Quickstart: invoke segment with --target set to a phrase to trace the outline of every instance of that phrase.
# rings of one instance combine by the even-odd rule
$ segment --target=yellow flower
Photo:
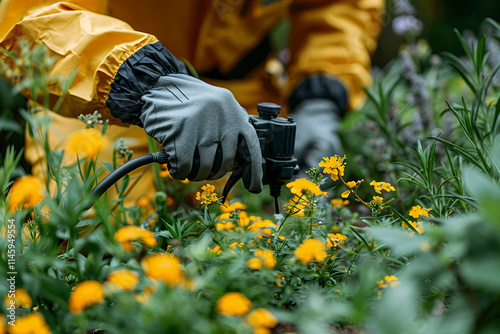
[[[393,275],[389,276],[385,276],[384,279],[384,280],[377,281],[379,288],[387,288],[388,286],[392,288],[397,286],[402,283],[398,280],[398,278]]]
[[[0,314],[0,334],[5,334],[6,332],[6,323],[7,319],[5,315],[4,314]]]
[[[217,312],[226,316],[242,316],[246,314],[252,307],[252,303],[246,296],[241,293],[237,292],[228,292],[218,300],[216,304],[216,308]]]
[[[417,206],[413,206],[409,213],[409,215],[413,217],[414,218],[419,218],[422,216],[429,218],[429,211],[433,210],[430,208],[423,208],[419,205],[415,205]]]
[[[258,333],[263,333],[262,329],[263,330],[268,330],[275,327],[278,323],[277,318],[269,311],[263,308],[259,308],[250,312],[246,317],[246,321],[254,330],[261,329]]]
[[[323,172],[323,173],[330,174],[333,181],[334,181],[338,180],[339,176],[343,176],[344,174],[345,164],[344,160],[347,158],[345,156],[341,158],[340,156],[336,155],[329,158],[325,157],[322,159],[324,160],[319,163],[319,167],[324,167]]]
[[[269,228],[277,228],[279,227],[270,220],[262,220],[260,221],[256,221],[247,228],[251,231],[260,231],[260,233],[271,236],[271,229]]]
[[[70,312],[76,315],[80,314],[84,309],[95,304],[101,303],[105,297],[104,292],[100,283],[96,281],[91,280],[78,283],[72,293],[69,299],[69,308]]]
[[[176,256],[172,254],[167,253],[165,254],[152,254],[147,256],[142,260],[141,264],[146,276],[155,280],[162,281],[166,284],[170,286],[178,286],[183,284],[185,280],[184,270],[180,268],[181,262]]]
[[[13,304],[15,304],[16,309],[17,308],[28,308],[32,307],[32,299],[24,288],[17,288],[15,291],[15,295],[6,294],[4,298],[4,304],[6,308]]]
[[[409,225],[411,225],[419,234],[423,234],[422,223],[418,221],[416,223],[412,221],[408,221]],[[403,227],[406,228],[410,228],[410,226],[403,221],[402,224]]]
[[[243,211],[242,210],[239,214],[239,225],[243,227],[245,227],[249,225],[250,221],[250,218],[249,220],[247,212]]]
[[[230,230],[237,226],[231,221],[220,221],[215,224],[215,226],[217,231]]]
[[[286,280],[284,276],[282,274],[278,273],[276,277],[280,280],[282,280],[286,282]],[[279,287],[283,286],[282,285],[280,281],[279,281],[275,283],[277,284],[276,285]]]
[[[217,254],[217,255],[221,253],[222,251],[220,247],[221,246],[216,246],[212,249],[208,248],[208,251],[211,253]]]
[[[108,274],[107,281],[111,283],[113,286],[118,287],[122,289],[127,291],[131,291],[135,289],[140,280],[138,274],[134,271],[129,270],[125,269],[121,269]]]
[[[250,269],[255,270],[259,270],[261,269],[263,264],[261,259],[256,257],[250,259],[246,262],[246,266]]]
[[[202,191],[203,192],[197,192],[196,196],[196,200],[200,201],[200,204],[210,205],[218,200],[217,194],[215,192],[215,186],[214,186],[210,184],[207,184],[201,187]]]
[[[320,262],[324,260],[327,255],[325,251],[326,247],[324,243],[319,240],[312,238],[306,240],[295,250],[295,254],[298,260],[304,264],[308,264],[314,260]]]
[[[246,205],[238,202],[236,202],[229,205],[230,206],[220,205],[220,207],[221,211],[225,213],[230,212],[232,212],[238,210],[244,210],[248,207]]]
[[[255,255],[261,259],[265,268],[270,269],[274,268],[277,262],[273,252],[269,250],[264,250],[259,248],[255,250]]]
[[[135,248],[131,241],[136,241],[149,247],[154,247],[157,243],[153,232],[146,230],[136,226],[125,226],[118,230],[114,235],[114,239],[120,243],[124,250],[129,251],[133,251]]]
[[[15,326],[8,326],[9,334],[50,334],[51,332],[50,328],[45,321],[43,315],[38,312],[34,312],[22,317],[16,318]]]
[[[333,234],[334,233],[329,233],[331,234],[328,234],[327,244],[326,248],[337,247],[338,245],[342,245],[345,244],[345,239],[346,241],[347,237],[339,233]]]
[[[10,196],[8,202],[9,210],[13,211],[17,209],[24,203],[23,208],[32,207],[38,205],[43,198],[43,186],[42,182],[33,176],[28,175],[17,179],[12,186]]]
[[[150,205],[151,204],[151,200],[148,197],[144,196],[142,197],[138,200],[137,205],[139,207],[146,207]]]
[[[373,181],[369,184],[372,185],[377,193],[380,193],[381,190],[384,190],[388,192],[393,191],[395,191],[395,189],[390,183],[384,182],[379,182]]]
[[[327,195],[327,192],[321,191],[319,187],[314,183],[304,178],[300,178],[302,179],[296,179],[295,181],[289,182],[289,183],[285,185],[290,189],[291,193],[300,197],[301,195],[310,193],[317,196],[322,195]]]
[[[349,194],[350,194],[350,190],[347,190],[345,191],[341,194],[342,199],[343,198],[348,198]]]
[[[66,150],[70,155],[74,156],[78,156],[80,158],[88,157],[88,158],[92,159],[96,157],[99,151],[107,146],[107,142],[102,136],[101,132],[92,128],[87,129],[81,129],[74,132],[70,135],[66,142]]]
[[[349,188],[353,188],[355,187],[357,183],[354,181],[349,181],[348,183],[347,181],[347,185]]]
[[[339,199],[332,199],[331,202],[330,202],[333,207],[339,209],[349,204],[349,200]]]
[[[244,248],[244,243],[242,242],[232,242],[234,243],[230,244],[230,247],[234,249],[241,249],[241,253],[242,252],[244,251],[243,246]]]
[[[382,205],[383,203],[383,198],[379,196],[373,196],[373,203],[376,205]]]

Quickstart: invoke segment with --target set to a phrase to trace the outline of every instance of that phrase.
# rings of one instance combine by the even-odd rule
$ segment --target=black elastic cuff
[[[290,110],[293,112],[296,107],[302,102],[307,99],[322,98],[334,101],[338,107],[339,116],[341,117],[345,114],[348,98],[346,89],[343,84],[331,77],[323,75],[314,75],[300,82],[290,97],[289,102]]]
[[[189,74],[184,64],[172,55],[159,41],[155,43],[146,45],[133,54],[122,64],[118,70],[111,87],[106,104],[114,117],[118,118],[123,122],[143,126],[140,117],[141,111],[143,104],[141,97],[156,84],[160,76],[176,73]]]

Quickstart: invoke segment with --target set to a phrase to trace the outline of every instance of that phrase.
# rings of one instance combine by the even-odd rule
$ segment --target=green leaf
[[[469,167],[464,170],[463,174],[463,178],[466,190],[470,193],[473,198],[477,199],[477,203],[483,213],[488,219],[488,221],[500,229],[500,188],[496,181],[475,168]]]
[[[491,291],[500,292],[500,257],[491,255],[489,256],[476,257],[472,259],[468,259],[464,260],[459,268],[461,273],[466,281],[473,287],[477,289],[483,290],[485,289]]]
[[[367,233],[371,234],[377,241],[385,243],[391,249],[393,254],[397,256],[405,256],[413,254],[419,251],[422,244],[426,239],[418,234],[412,235],[409,234],[400,228],[385,228],[376,227],[367,229]]]

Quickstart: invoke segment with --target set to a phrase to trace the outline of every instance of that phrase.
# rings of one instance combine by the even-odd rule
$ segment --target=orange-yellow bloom
[[[409,220],[407,225],[404,221],[403,220],[402,225],[405,228],[410,228],[410,226],[408,226],[408,223],[414,229],[420,234],[424,233],[423,232],[422,226],[422,222],[418,221],[416,222],[410,221]]]
[[[109,274],[106,280],[114,286],[122,289],[127,291],[131,291],[135,289],[140,280],[138,274],[134,271],[129,270],[125,269],[120,269]]]
[[[120,243],[124,250],[129,251],[133,251],[135,248],[131,241],[136,241],[149,247],[154,247],[157,243],[153,232],[146,230],[136,226],[125,226],[118,230],[114,235],[114,239]]]
[[[15,294],[6,294],[4,298],[4,304],[7,309],[10,305],[14,304],[16,308],[28,308],[32,307],[33,303],[31,298],[27,292],[24,288],[18,288],[15,290]]]
[[[388,192],[393,191],[395,191],[395,189],[390,183],[386,182],[379,182],[373,181],[369,184],[372,185],[377,193],[380,193],[382,189]]]
[[[419,205],[415,205],[417,206],[413,206],[409,213],[409,215],[413,217],[414,218],[419,218],[422,216],[429,218],[429,211],[433,210],[430,208],[423,208]]]
[[[42,314],[38,312],[34,312],[25,316],[17,318],[16,317],[15,326],[8,326],[8,330],[10,334],[50,334],[51,332],[50,328],[47,324]]]
[[[181,263],[179,259],[173,254],[165,253],[167,254],[152,254],[147,256],[142,260],[141,264],[144,270],[146,276],[156,280],[161,281],[170,286],[178,286],[183,284],[185,280],[184,270],[180,267]]]
[[[347,237],[339,233],[333,234],[334,233],[329,233],[331,234],[328,234],[327,244],[326,248],[337,247],[338,245],[342,245],[345,244],[345,240],[347,240]]]
[[[80,158],[88,157],[88,158],[92,159],[96,157],[99,151],[107,146],[107,142],[102,136],[101,132],[97,130],[92,128],[86,129],[81,129],[74,132],[70,135],[66,142],[66,150],[70,155],[74,156],[78,156]]]
[[[271,333],[270,329],[275,327],[278,323],[277,318],[269,311],[263,308],[259,308],[251,311],[246,317],[246,322],[253,328],[255,332],[259,333]]]
[[[379,196],[373,196],[373,203],[376,205],[382,205],[383,203],[383,198]]]
[[[389,276],[385,276],[384,279],[384,280],[377,281],[379,288],[387,288],[389,285],[391,288],[397,286],[402,283],[398,280],[398,278],[393,275]]]
[[[349,204],[349,200],[339,199],[332,199],[330,203],[334,208],[338,208],[339,209]]]
[[[326,247],[324,243],[319,240],[312,238],[306,240],[295,250],[295,254],[298,260],[304,264],[308,264],[314,260],[320,262],[324,260],[327,255],[325,251]]]
[[[349,195],[351,191],[349,190],[347,190],[345,191],[341,194],[342,199],[343,198],[348,198]]]
[[[300,197],[304,194],[308,194],[309,193],[317,196],[322,195],[327,195],[327,192],[321,191],[318,185],[304,178],[300,178],[302,179],[297,179],[285,185],[289,188],[290,188],[291,193]]]
[[[80,314],[83,310],[95,304],[101,303],[105,297],[103,289],[100,283],[96,281],[91,280],[78,283],[72,293],[69,300],[69,308],[70,312],[76,315]]]
[[[228,212],[232,212],[236,210],[244,210],[248,207],[246,205],[238,202],[236,202],[229,205],[230,206],[220,205],[220,207],[221,211],[225,213]]]
[[[271,229],[269,228],[277,228],[279,227],[270,220],[262,220],[260,221],[256,221],[247,228],[251,231],[260,231],[260,233],[271,236]]]
[[[217,201],[218,200],[218,196],[215,192],[215,186],[214,186],[210,184],[207,184],[201,187],[202,191],[203,192],[197,192],[196,196],[196,200],[200,201],[200,204],[203,204],[208,205],[213,203]]]
[[[242,316],[246,314],[252,308],[252,303],[246,296],[241,293],[237,292],[228,292],[218,300],[216,304],[216,308],[217,312],[226,316]]]
[[[261,259],[256,257],[254,258],[250,258],[252,259],[247,260],[246,265],[249,269],[255,270],[259,270],[261,269],[263,264]]]
[[[23,208],[32,207],[38,205],[43,198],[43,186],[42,182],[33,176],[27,175],[17,179],[12,186],[10,195],[8,203],[9,210],[13,211],[17,209],[24,203]]]
[[[339,176],[343,176],[344,174],[345,164],[344,160],[347,158],[345,156],[341,158],[340,156],[336,155],[329,158],[325,157],[322,159],[324,160],[319,163],[319,167],[323,167],[323,173],[330,174],[333,181],[339,180]]]
[[[269,250],[265,250],[259,248],[255,250],[255,255],[262,260],[263,264],[265,268],[270,269],[274,268],[277,262],[273,252]]]

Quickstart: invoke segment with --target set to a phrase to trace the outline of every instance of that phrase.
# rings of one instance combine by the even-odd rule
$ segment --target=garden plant
[[[498,55],[489,51],[500,42],[500,24],[487,19],[477,35],[454,32],[463,49],[464,57],[451,54],[434,55],[424,41],[410,40],[397,58],[376,74],[364,108],[345,117],[342,131],[347,155],[324,157],[304,178],[290,180],[283,192],[281,214],[275,215],[266,188],[261,195],[248,194],[241,188],[235,189],[229,201],[221,204],[221,183],[203,184],[173,180],[164,166],[154,165],[156,194],[153,199],[143,197],[130,207],[124,202],[140,178],[126,177],[115,184],[116,198],[104,195],[89,210],[81,203],[104,175],[136,156],[121,142],[110,143],[104,140],[107,126],[98,113],[81,116],[82,130],[72,134],[57,151],[48,146],[46,108],[56,111],[62,100],[50,105],[47,85],[59,84],[63,92],[68,90],[72,78],[50,78],[47,73],[53,61],[43,46],[30,49],[26,43],[18,55],[2,49],[11,61],[1,64],[0,71],[14,71],[11,94],[28,91],[32,101],[19,111],[26,126],[26,134],[34,139],[46,157],[45,184],[23,171],[20,163],[23,151],[8,147],[0,163],[1,279],[0,333],[429,333],[496,333],[500,332],[500,89]],[[114,147],[114,163],[101,164],[98,151],[107,145]],[[23,129],[12,117],[2,127],[13,132]],[[151,140],[151,152],[160,149]]]

